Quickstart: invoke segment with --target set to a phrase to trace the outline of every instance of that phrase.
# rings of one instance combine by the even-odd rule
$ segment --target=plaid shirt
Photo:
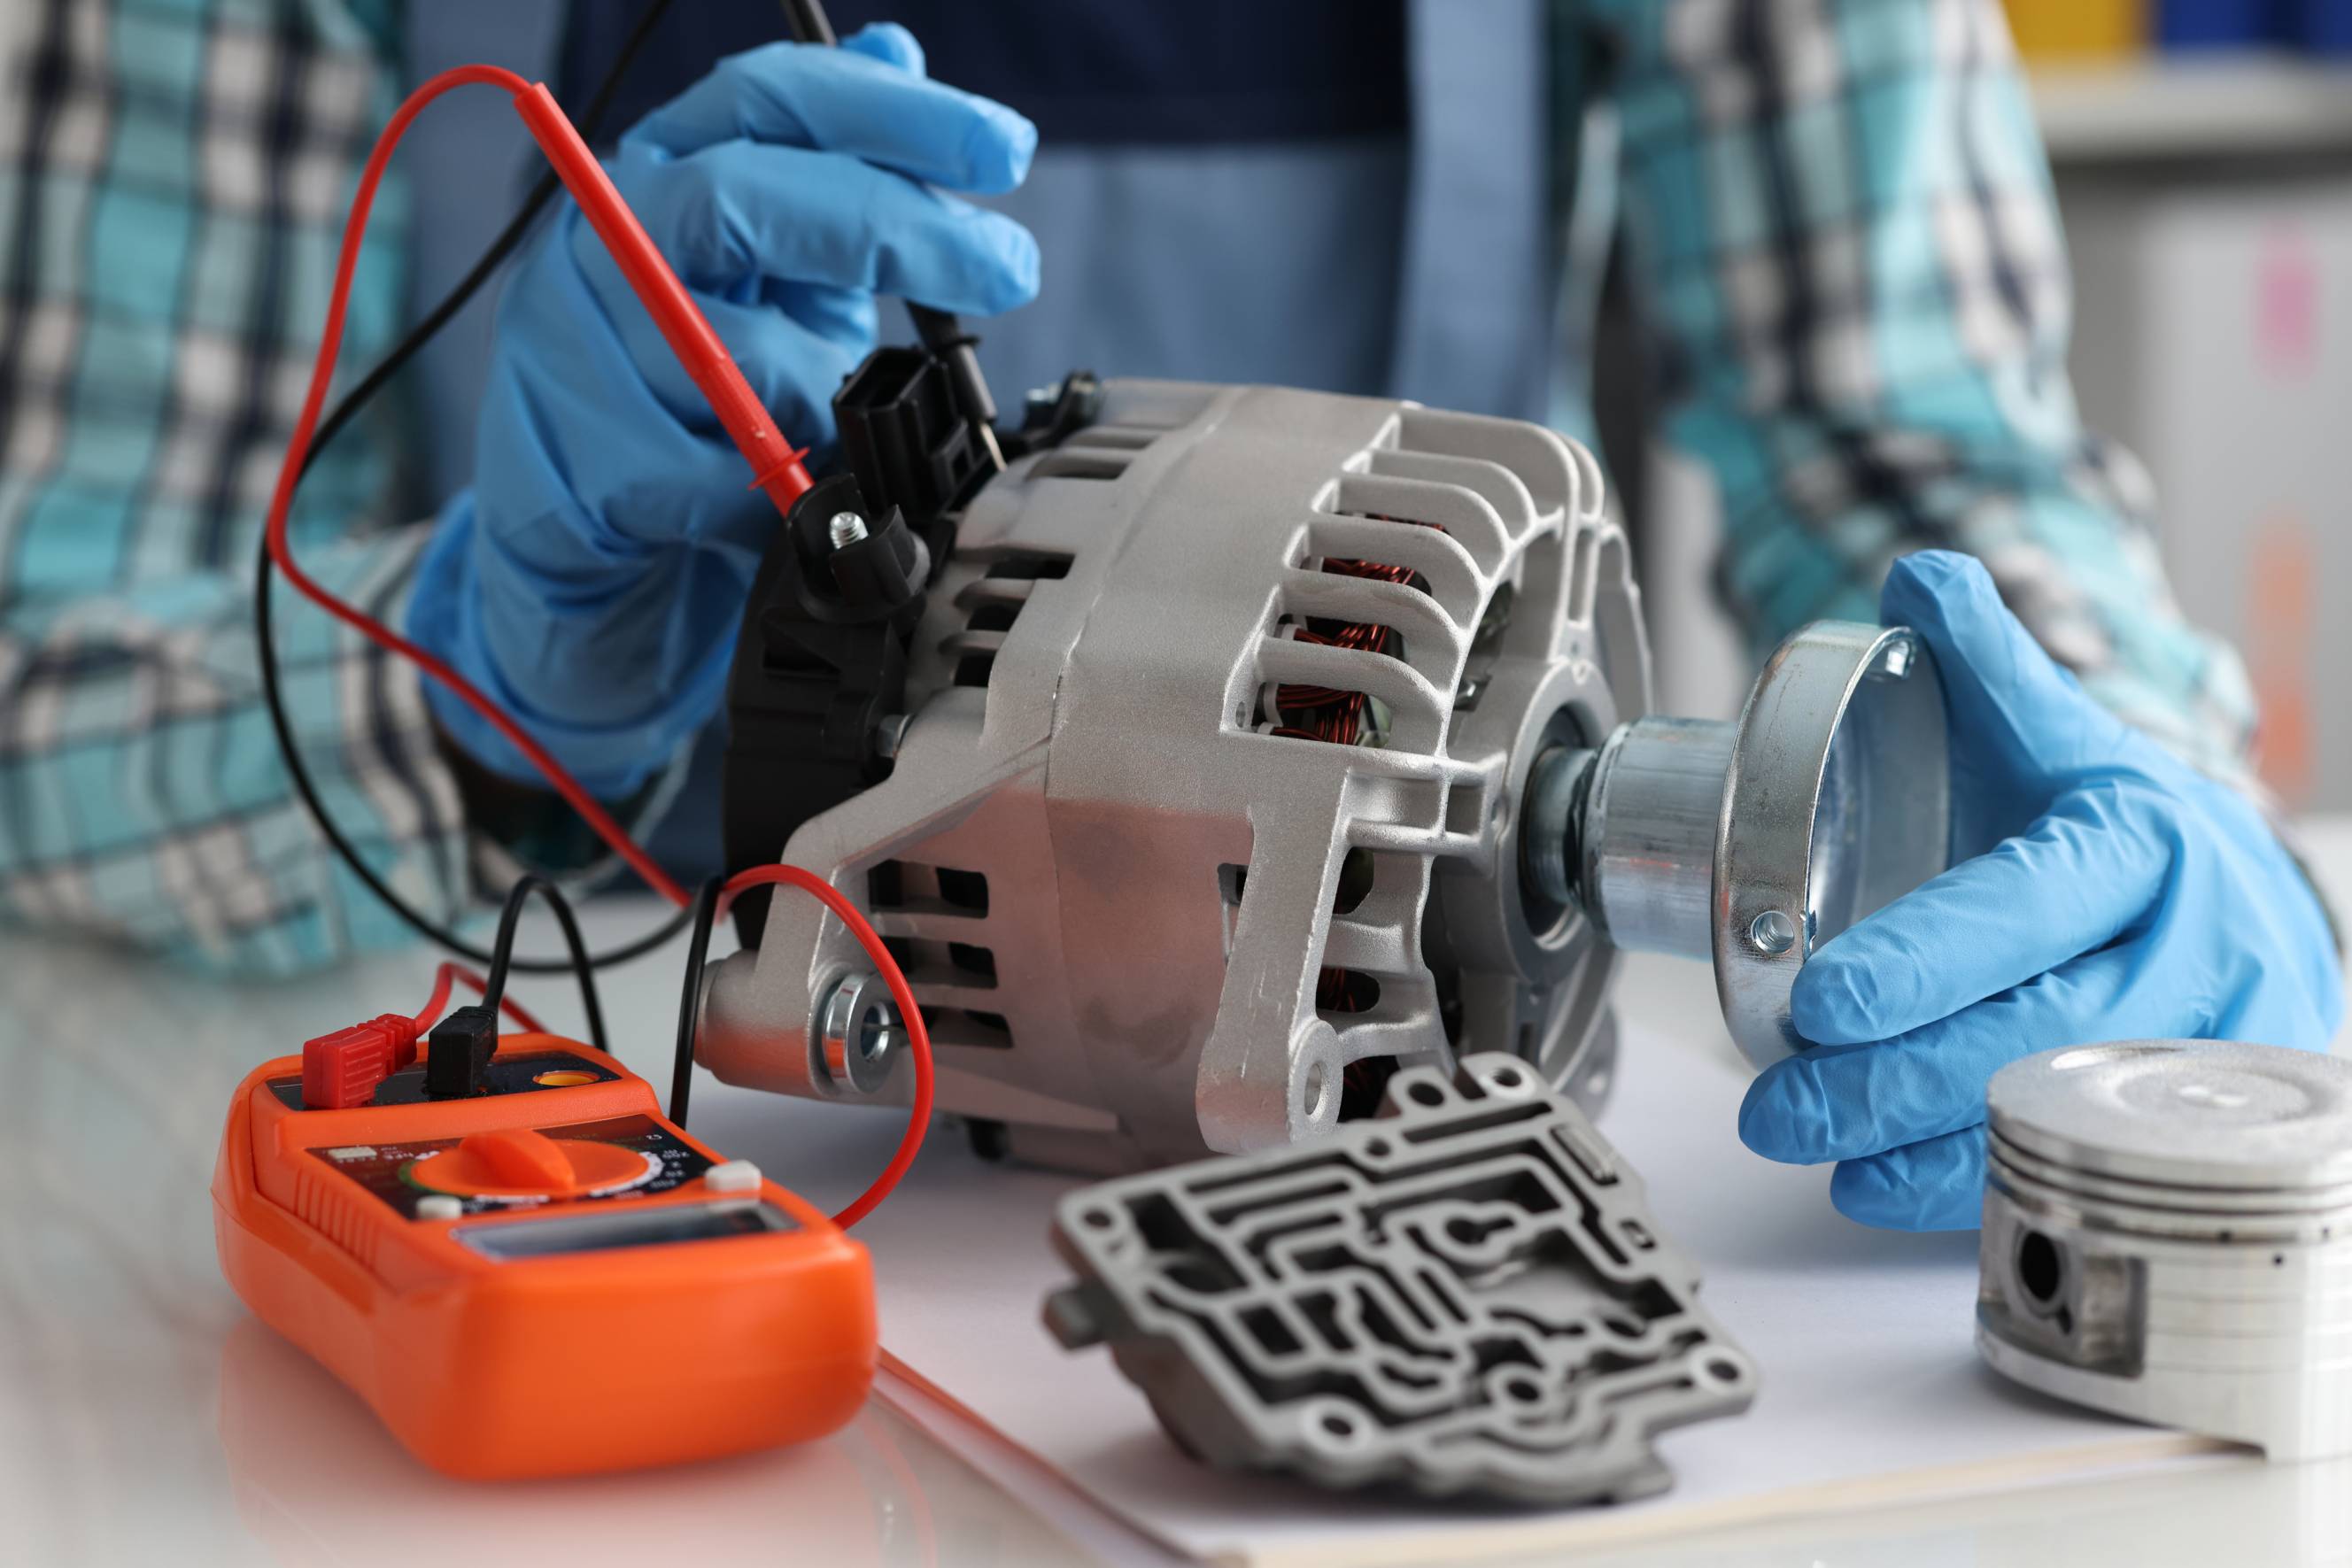
[[[1611,27],[1622,142],[1625,221],[1664,364],[1665,437],[1704,461],[1720,488],[1727,535],[1717,584],[1761,655],[1799,623],[1826,616],[1875,622],[1878,587],[1895,556],[1919,548],[1956,549],[1982,558],[2012,611],[2097,699],[2210,772],[2246,782],[2255,704],[2236,653],[2187,623],[2168,589],[2149,524],[2153,492],[2136,459],[2081,428],[2066,371],[2070,286],[2047,166],[2000,7],[1990,0],[1605,0],[1591,6]]]
[[[291,971],[358,946],[388,945],[402,929],[332,858],[294,800],[258,697],[249,583],[263,514],[307,384],[353,176],[393,104],[389,1],[282,4],[276,0],[14,0],[0,22],[0,910],[26,923],[82,930],[216,968]],[[467,894],[465,821],[410,671],[300,605],[279,614],[289,709],[324,795],[383,873],[427,909],[453,914]],[[394,528],[395,427],[387,407],[349,432],[306,479],[292,524],[299,549],[338,591],[393,619],[422,530]],[[403,203],[395,190],[380,203],[352,304],[344,362],[364,366],[400,329]]]
[[[390,0],[14,0],[0,19],[0,911],[16,920],[83,929],[215,968],[292,970],[403,933],[333,859],[293,799],[257,697],[248,580],[259,520],[309,374],[348,191],[396,89]],[[1560,7],[1561,26],[1601,48],[1622,135],[1623,205],[1666,372],[1670,437],[1713,469],[1728,520],[1721,586],[1763,646],[1813,616],[1874,618],[1875,586],[1895,553],[1930,544],[1979,553],[2036,634],[2111,706],[2218,772],[2242,773],[2252,706],[2235,658],[2181,621],[2155,558],[2136,469],[2079,430],[2063,370],[2068,300],[2051,189],[1996,0],[1589,0]],[[381,870],[423,907],[446,917],[467,906],[478,852],[409,670],[292,602],[279,615],[292,716],[328,802]],[[379,407],[312,471],[298,499],[297,544],[322,580],[395,622],[422,528],[395,527],[397,421]],[[372,363],[399,327],[400,201],[388,191],[366,250],[342,361]]]

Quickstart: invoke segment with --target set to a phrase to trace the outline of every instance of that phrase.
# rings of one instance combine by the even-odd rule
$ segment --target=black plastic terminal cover
[[[470,1098],[483,1090],[497,1040],[497,1013],[487,1005],[469,1004],[454,1009],[429,1031],[424,1090],[428,1100]]]
[[[726,862],[731,870],[776,862],[801,823],[881,781],[893,767],[876,742],[883,720],[905,713],[908,657],[931,576],[953,551],[956,517],[997,468],[957,393],[955,371],[940,350],[969,358],[967,337],[931,346],[877,348],[845,382],[833,402],[845,473],[824,478],[797,502],[758,568],[730,672],[722,807]],[[1018,453],[1052,444],[1096,417],[1101,383],[1081,371],[1030,412],[1022,431],[1003,438]],[[740,940],[758,946],[771,892],[753,888],[732,904]],[[856,516],[864,532],[845,528],[839,542],[832,526],[845,513]]]
[[[1089,370],[1074,370],[1054,387],[1029,392],[1021,426],[1006,437],[1003,444],[1008,454],[1016,456],[1051,448],[1097,420],[1104,391],[1100,379]]]
[[[971,423],[960,410],[950,369],[928,349],[886,346],[874,351],[844,383],[834,402],[842,455],[863,493],[877,507],[898,507],[920,529],[956,504],[992,465]]]
[[[721,795],[726,852],[730,868],[773,862],[799,823],[867,788],[888,771],[873,738],[884,717],[903,710],[909,642],[920,616],[932,556],[897,507],[877,507],[856,477],[838,474],[821,481],[795,503],[756,573],[729,678],[729,744]],[[734,904],[739,934],[754,945],[763,925],[769,890],[754,888]],[[858,519],[836,542],[835,518]]]

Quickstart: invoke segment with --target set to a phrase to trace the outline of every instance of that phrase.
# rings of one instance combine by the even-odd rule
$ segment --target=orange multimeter
[[[278,1058],[248,1075],[232,1103],[213,1186],[218,1255],[230,1283],[253,1312],[355,1390],[410,1451],[440,1471],[477,1479],[556,1476],[677,1462],[814,1438],[845,1426],[864,1402],[877,1358],[873,1286],[866,1249],[795,1195],[695,1141],[662,1115],[650,1086],[604,1053],[551,1035],[521,1034],[483,1043],[458,1092],[432,1082],[413,1052],[323,1091],[314,1051],[307,1101],[304,1057]]]

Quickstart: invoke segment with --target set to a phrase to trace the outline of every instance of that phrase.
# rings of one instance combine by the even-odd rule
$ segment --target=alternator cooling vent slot
[[[930,1039],[935,1046],[1010,1051],[1014,1043],[1011,1026],[1005,1016],[994,1011],[921,1002],[918,1003]]]
[[[1129,425],[1101,425],[1080,430],[1057,448],[1040,456],[1028,471],[1032,479],[1117,480],[1122,476],[1135,458],[1165,433],[1165,429]]]
[[[940,651],[957,658],[953,685],[985,688],[992,674],[994,659],[1029,598],[1034,582],[1066,579],[1073,559],[1067,555],[1042,552],[1018,552],[992,560],[982,577],[969,583],[955,596],[955,604],[967,614],[963,628],[942,640]]]
[[[1039,551],[1019,551],[1002,555],[992,560],[983,575],[984,580],[1051,580],[1067,578],[1073,558],[1067,554]]]
[[[1123,475],[1131,460],[1131,454],[1122,451],[1075,450],[1065,448],[1048,454],[1038,459],[1030,471],[1032,479],[1056,478],[1088,480],[1116,480]]]
[[[869,912],[941,915],[950,918],[977,918],[987,915],[990,900],[988,879],[982,873],[888,859],[874,865],[867,873],[867,901]]]
[[[1283,588],[1274,641],[1320,651],[1312,655],[1313,679],[1269,679],[1260,697],[1255,723],[1267,734],[1351,746],[1384,746],[1389,740],[1393,683],[1377,672],[1376,661],[1395,661],[1412,666],[1424,681],[1449,679],[1456,629],[1433,600],[1429,580],[1412,558],[1429,559],[1428,534],[1444,528],[1385,516],[1352,514],[1337,526],[1359,553],[1336,553],[1330,527],[1312,531]],[[1418,691],[1407,692],[1406,707],[1421,707]]]
[[[983,940],[992,896],[986,874],[971,870],[890,859],[877,863],[867,873],[868,904],[874,925],[915,992],[928,1029],[937,1045],[1006,1049],[1013,1044],[1011,1024],[1002,1012],[963,1005],[998,988],[997,955]]]
[[[1316,1000],[1318,1011],[1329,1018],[1342,1019],[1376,1010],[1381,1000],[1381,987],[1376,977],[1363,971],[1327,966],[1319,969]]]
[[[1334,575],[1398,583],[1427,595],[1431,591],[1426,578],[1411,565],[1388,560],[1378,549],[1364,559],[1329,556],[1302,558],[1301,566]],[[1381,523],[1444,529],[1436,525],[1370,513],[1349,512],[1339,515]]]

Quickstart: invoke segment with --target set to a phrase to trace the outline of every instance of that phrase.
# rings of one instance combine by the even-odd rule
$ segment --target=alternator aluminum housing
[[[1591,746],[1648,706],[1648,656],[1622,533],[1602,512],[1598,466],[1582,449],[1538,425],[1296,390],[1111,381],[1097,422],[1057,448],[1015,462],[968,507],[918,636],[892,774],[795,831],[784,858],[832,879],[895,945],[931,1024],[940,1109],[1002,1128],[1016,1156],[1102,1171],[1279,1145],[1335,1124],[1350,1079],[1391,1061],[1451,1071],[1457,1051],[1507,1051],[1590,1106],[1605,1094],[1615,1040],[1605,1006],[1616,956],[1577,904],[1521,884],[1518,812],[1532,759],[1548,746]],[[726,959],[712,977],[697,1057],[723,1081],[824,1097],[839,1094],[821,1059],[823,1000],[864,956],[812,900],[777,900],[759,949]],[[1307,737],[1279,720],[1282,690],[1364,695],[1357,744]],[[1319,638],[1332,625],[1386,628],[1383,652]],[[1381,580],[1328,563],[1394,568]],[[903,1071],[880,1098],[906,1098]]]

